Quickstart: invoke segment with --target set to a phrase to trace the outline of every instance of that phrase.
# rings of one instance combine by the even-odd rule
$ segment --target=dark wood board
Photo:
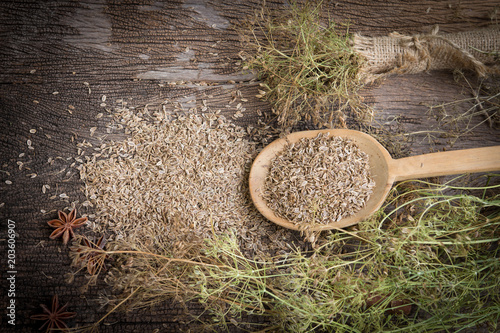
[[[51,229],[46,222],[56,217],[56,211],[84,199],[77,170],[70,166],[76,151],[76,141],[90,137],[90,128],[103,129],[104,123],[97,115],[121,99],[133,106],[157,105],[168,99],[184,103],[193,98],[198,106],[205,100],[231,118],[236,106],[226,107],[238,89],[248,101],[244,117],[235,121],[241,125],[254,125],[258,118],[257,111],[270,112],[270,104],[257,98],[258,84],[253,74],[242,72],[239,65],[240,40],[235,27],[262,6],[259,0],[116,1],[42,1],[1,1],[0,6],[0,172],[0,248],[7,253],[7,220],[16,221],[16,326],[9,325],[5,310],[9,297],[2,291],[0,326],[4,332],[33,332],[39,324],[28,317],[40,311],[39,303],[48,303],[56,292],[78,315],[70,324],[90,325],[105,313],[95,301],[106,287],[102,283],[82,293],[78,285],[86,281],[80,274],[72,284],[66,284],[64,275],[70,271],[67,249],[58,241],[49,240]],[[377,125],[393,134],[412,133],[403,153],[409,155],[441,150],[498,145],[500,141],[498,129],[483,124],[455,140],[427,132],[448,130],[433,114],[429,113],[429,106],[472,97],[464,84],[455,81],[452,73],[443,71],[387,78],[363,89],[360,94],[376,112]],[[437,23],[443,32],[462,31],[497,23],[498,1],[374,1],[348,0],[344,1],[325,1],[325,18],[351,22],[351,31],[370,36],[383,35],[391,32],[416,33],[428,31]],[[173,332],[195,330],[192,323],[185,323],[179,317],[184,310],[174,303],[168,302],[152,309],[111,315],[101,327],[101,332]],[[9,289],[6,256],[2,255],[1,287],[4,292]],[[265,1],[268,8],[278,11],[287,7],[286,1]],[[471,128],[485,120],[479,115],[472,119]],[[466,110],[471,104],[464,101],[455,112]],[[194,303],[189,310],[202,314],[202,308]],[[42,194],[43,184],[50,184],[50,190]],[[102,106],[102,95],[106,95],[106,106]],[[59,199],[65,192],[71,199]],[[31,140],[33,149],[28,149],[27,140]]]

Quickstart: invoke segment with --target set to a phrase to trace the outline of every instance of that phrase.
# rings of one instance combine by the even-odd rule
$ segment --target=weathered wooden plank
[[[363,92],[367,102],[375,109],[376,119],[378,123],[385,127],[398,126],[404,134],[397,140],[407,141],[410,146],[410,154],[419,154],[446,149],[463,149],[500,144],[500,136],[498,132],[498,124],[490,124],[487,120],[487,115],[479,113],[477,108],[474,108],[473,93],[470,87],[466,87],[455,81],[451,73],[443,72],[436,72],[429,74],[395,76],[367,88]],[[445,103],[451,103],[443,109],[437,106]]]
[[[4,3],[4,26],[9,32],[2,54],[5,58],[2,79],[7,73],[11,79],[26,74],[27,66],[31,70],[39,68],[38,75],[44,75],[46,80],[53,78],[56,73],[66,76],[74,72],[87,73],[93,76],[111,76],[116,79],[141,78],[177,81],[185,69],[186,80],[249,80],[249,76],[238,77],[237,53],[241,48],[234,26],[259,8],[260,1],[249,1],[244,3],[204,1],[153,3],[146,1],[132,2],[128,4],[99,1],[65,3],[53,2],[31,4],[11,2]],[[419,32],[439,23],[442,31],[472,28],[492,24],[495,2],[479,1],[468,4],[446,4],[439,2],[415,2],[410,7],[407,3],[351,1],[346,3],[328,4],[323,16],[340,22],[351,21],[352,30],[371,35],[399,31],[405,33]],[[270,8],[278,8],[280,3],[268,3]],[[46,75],[41,69],[50,69],[51,75]]]
[[[241,125],[255,125],[260,117],[257,110],[270,114],[270,104],[255,97],[259,82],[252,82],[253,76],[240,71],[238,52],[242,49],[235,27],[262,5],[258,0],[239,1],[223,0],[152,1],[148,0],[122,1],[87,0],[83,1],[28,1],[2,1],[0,8],[0,148],[1,163],[0,182],[0,216],[15,220],[19,226],[18,322],[17,331],[32,332],[38,325],[28,317],[39,310],[38,303],[49,301],[53,293],[59,293],[63,302],[70,301],[70,310],[79,312],[76,322],[82,325],[94,323],[104,312],[95,301],[105,285],[91,288],[82,299],[78,286],[86,282],[81,275],[69,286],[62,281],[70,263],[65,247],[48,239],[51,229],[45,222],[55,216],[55,211],[84,198],[76,170],[70,166],[76,150],[73,140],[91,138],[89,128],[96,127],[101,131],[106,121],[97,115],[107,112],[120,99],[135,107],[157,107],[166,100],[176,101],[185,109],[206,104],[232,118],[238,103],[230,103],[238,90],[247,101],[242,103],[244,117],[234,120]],[[500,143],[499,130],[483,125],[453,141],[436,133],[448,128],[428,112],[428,106],[470,97],[469,91],[456,83],[449,72],[392,77],[361,90],[366,102],[375,109],[379,126],[407,146],[404,154],[415,154],[438,150],[485,146]],[[369,35],[380,35],[395,31],[411,33],[424,31],[439,23],[441,31],[452,32],[484,26],[496,21],[497,1],[371,1],[349,0],[341,2],[328,2],[322,16],[338,21],[350,20],[352,30]],[[111,316],[101,331],[108,332],[144,331],[158,329],[166,332],[193,329],[192,325],[177,318],[183,311],[173,302],[151,310]],[[266,1],[267,6],[278,11],[287,7],[286,1]],[[465,102],[452,110],[458,114],[467,110],[471,103]],[[479,114],[466,124],[471,128],[485,119]],[[201,314],[201,308],[194,304],[190,309]],[[49,184],[51,189],[41,192],[44,184]],[[107,96],[105,106],[101,106],[103,95]],[[407,135],[399,138],[398,128]],[[28,139],[34,149],[28,149]]]

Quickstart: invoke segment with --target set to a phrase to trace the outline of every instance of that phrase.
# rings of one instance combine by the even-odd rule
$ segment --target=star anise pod
[[[58,211],[59,219],[52,220],[47,223],[52,227],[56,228],[50,236],[51,239],[55,239],[62,236],[64,245],[66,245],[71,237],[74,237],[74,233],[73,229],[83,226],[87,221],[87,217],[76,218],[76,208],[74,208],[68,215],[62,211]]]
[[[47,333],[53,330],[66,331],[68,330],[68,327],[64,321],[65,320],[72,318],[76,316],[76,312],[69,312],[65,311],[68,304],[63,305],[65,306],[59,307],[58,295],[54,295],[52,299],[51,309],[49,310],[46,305],[40,304],[44,312],[44,313],[30,316],[30,318],[36,320],[45,320],[45,323],[38,329],[42,330],[47,325]]]

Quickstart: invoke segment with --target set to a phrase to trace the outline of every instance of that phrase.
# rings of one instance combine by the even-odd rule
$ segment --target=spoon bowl
[[[316,224],[308,230],[315,231],[342,228],[358,223],[368,218],[380,208],[385,200],[395,181],[472,172],[483,172],[500,170],[500,146],[487,147],[435,153],[420,155],[398,159],[393,159],[385,148],[373,137],[365,133],[353,130],[341,129],[323,130],[305,131],[292,133],[285,137],[275,140],[261,151],[252,164],[249,177],[249,187],[251,196],[255,206],[267,219],[281,226],[291,229],[299,230],[300,225],[294,223],[278,216],[268,206],[261,193],[265,187],[265,182],[273,159],[287,144],[296,142],[303,138],[314,138],[320,133],[349,139],[368,155],[371,178],[375,181],[375,186],[371,195],[361,210],[341,220],[327,224]]]

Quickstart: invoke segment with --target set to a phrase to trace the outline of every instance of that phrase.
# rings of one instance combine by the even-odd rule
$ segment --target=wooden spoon
[[[385,200],[394,182],[404,180],[476,172],[483,172],[500,170],[500,146],[433,153],[398,159],[393,159],[385,148],[375,139],[369,135],[358,131],[339,129],[295,132],[273,142],[263,149],[252,164],[249,179],[250,194],[257,209],[270,221],[287,228],[298,230],[299,226],[274,214],[261,195],[272,160],[284,147],[288,143],[293,143],[303,138],[314,138],[320,133],[327,133],[331,136],[337,136],[350,139],[356,143],[361,150],[368,154],[371,176],[375,183],[372,195],[361,210],[354,214],[339,221],[323,225],[318,224],[308,230],[315,231],[346,227],[357,223],[367,218],[379,209]]]

